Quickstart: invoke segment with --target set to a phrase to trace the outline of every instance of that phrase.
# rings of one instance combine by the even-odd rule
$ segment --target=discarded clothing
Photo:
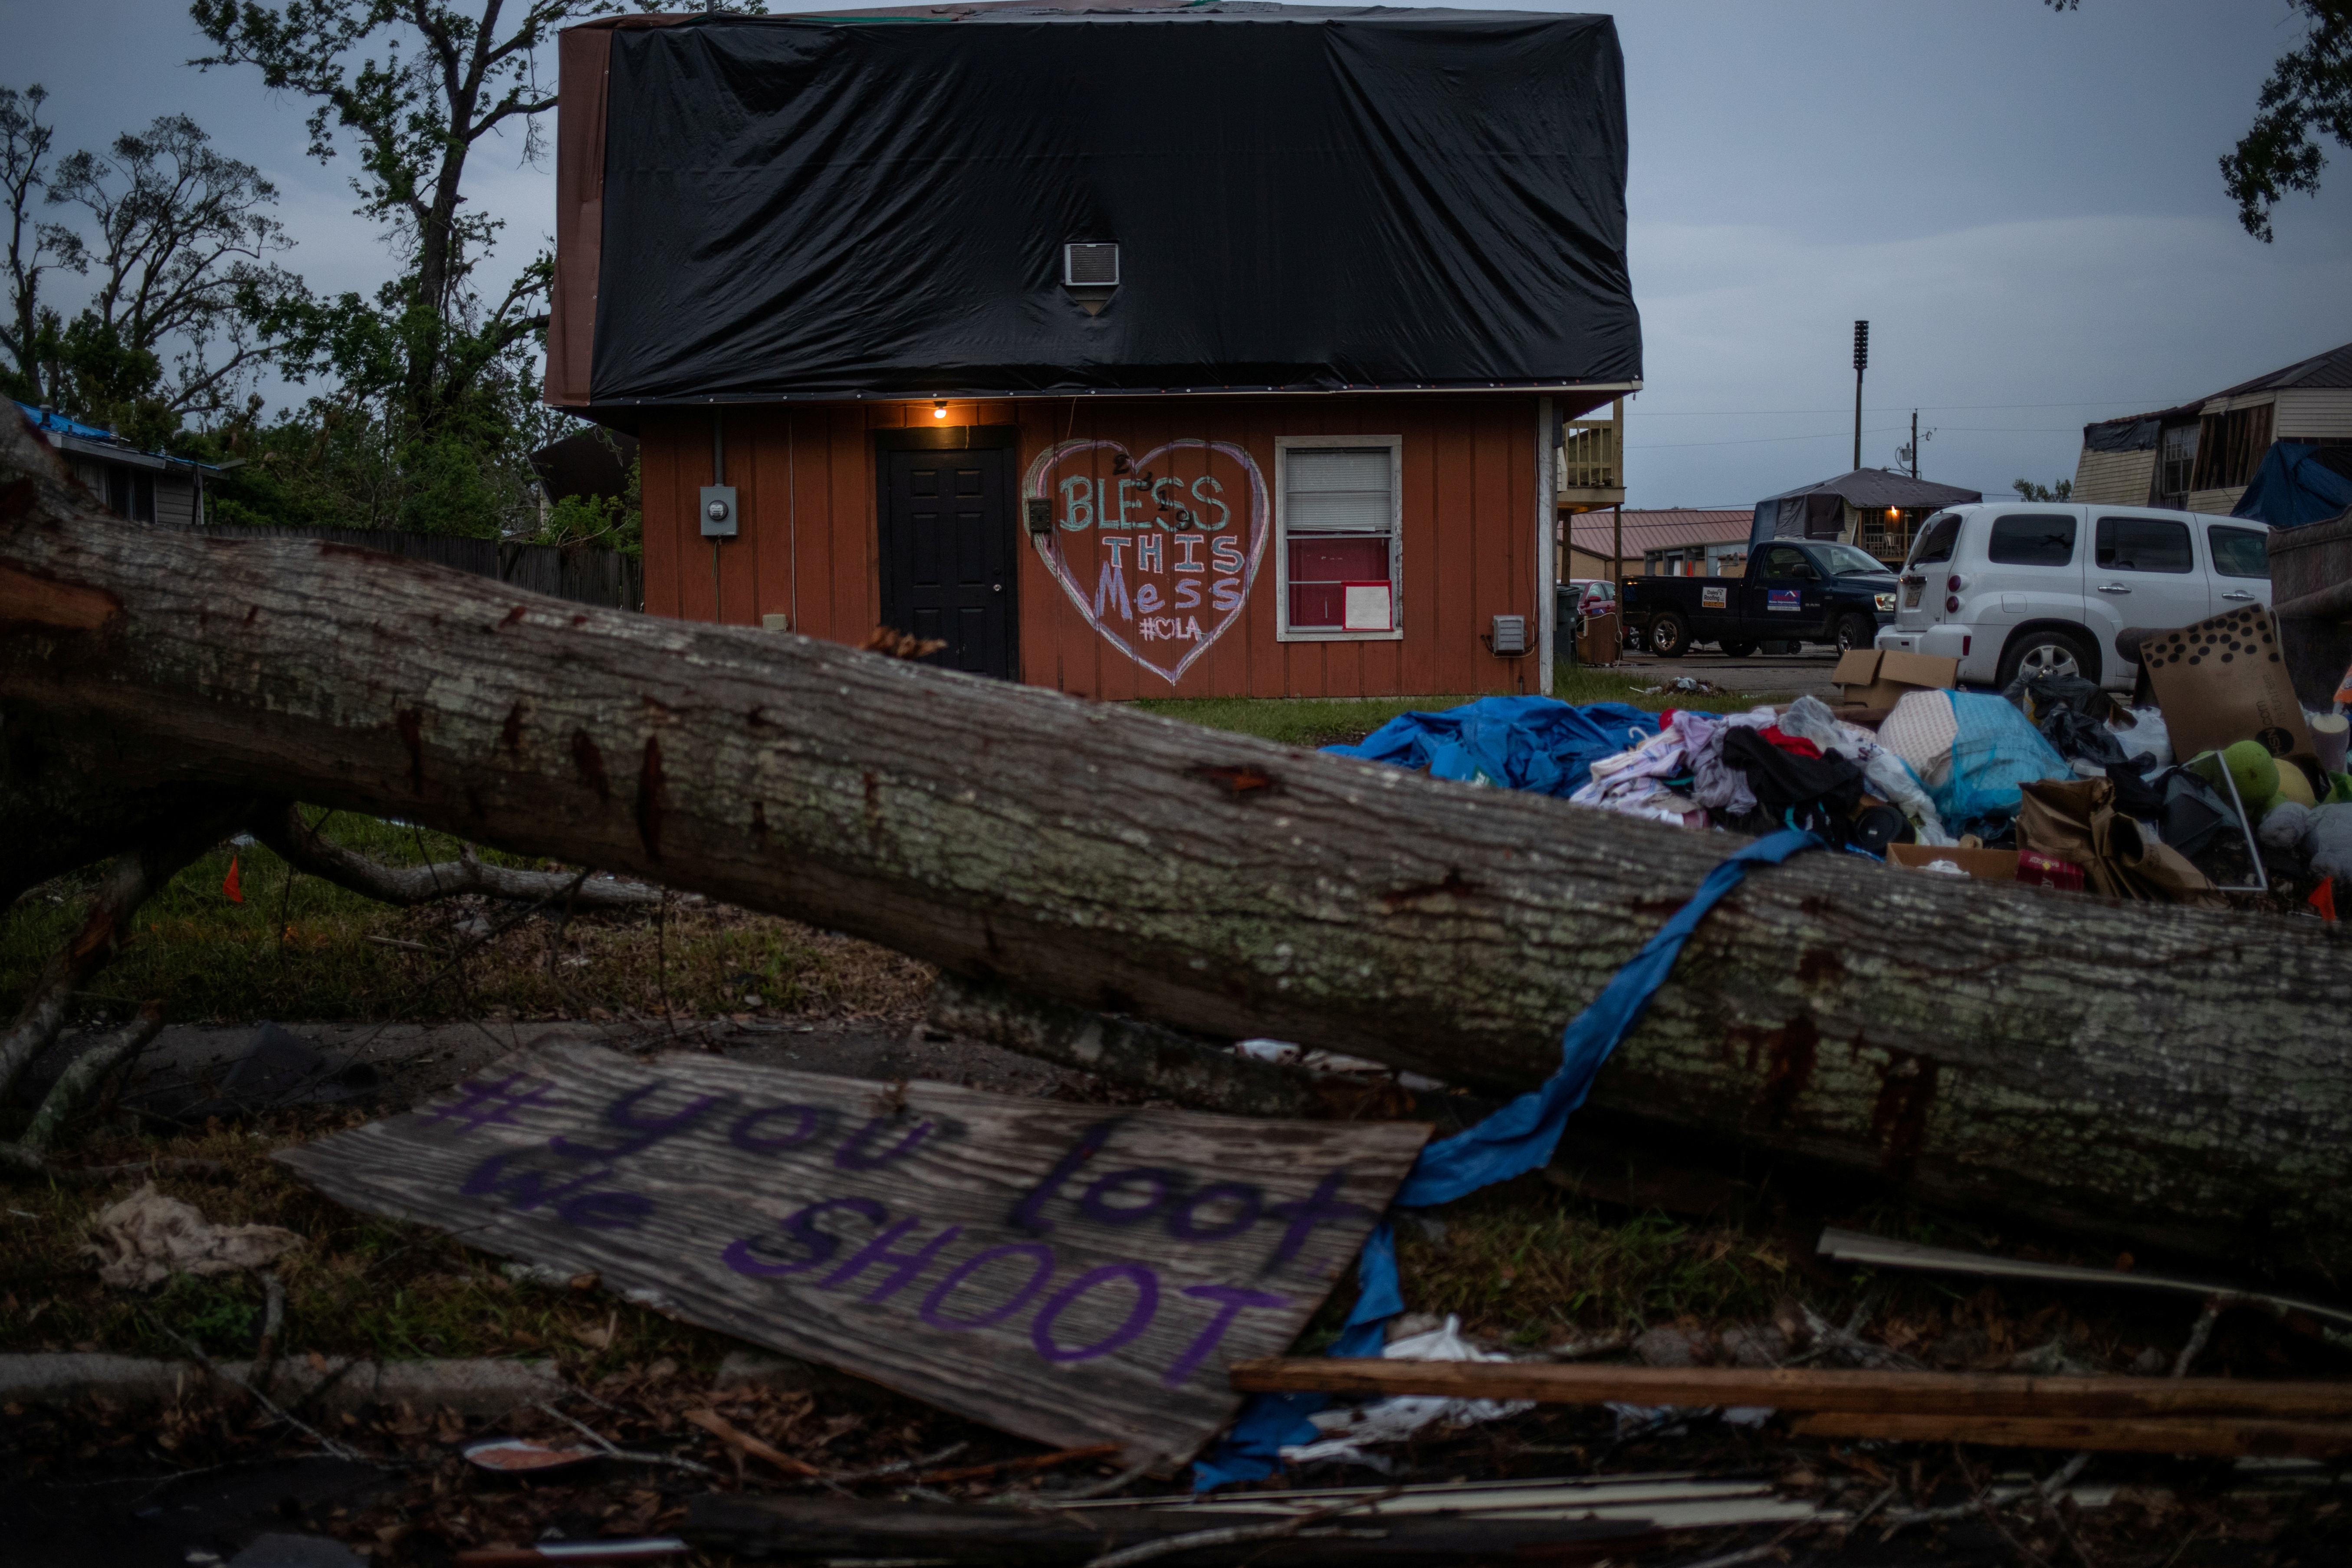
[[[98,1263],[100,1281],[117,1289],[142,1289],[160,1283],[176,1272],[210,1277],[265,1267],[303,1241],[300,1235],[279,1227],[250,1225],[226,1226],[213,1225],[193,1205],[161,1194],[152,1182],[93,1217],[94,1238],[80,1250],[83,1257]]]
[[[1911,822],[1916,841],[1937,847],[1954,842],[1945,831],[1934,801],[1910,765],[1888,748],[1871,731],[1838,720],[1821,700],[1808,695],[1798,698],[1780,717],[1780,727],[1786,732],[1813,741],[1822,751],[1848,757],[1863,766],[1867,790],[1898,808]]]
[[[1705,816],[1695,801],[1664,783],[1687,772],[1683,734],[1672,728],[1644,738],[1632,749],[1593,762],[1590,782],[1569,796],[1570,803],[1684,826],[1705,826]]]
[[[1330,753],[1430,772],[1435,777],[1483,783],[1532,793],[1567,796],[1587,784],[1592,763],[1632,746],[1636,727],[1648,728],[1654,716],[1622,703],[1598,703],[1579,706],[1543,697],[1489,697],[1439,712],[1409,712],[1393,719],[1358,744],[1324,747]]]
[[[1763,812],[1779,823],[1816,833],[1833,845],[1845,842],[1848,826],[1863,795],[1864,773],[1852,760],[1840,756],[1807,758],[1773,744],[1759,731],[1737,730],[1726,736],[1722,746],[1726,763],[1743,769]]]
[[[1757,731],[1759,736],[1776,747],[1802,758],[1817,761],[1823,753],[1822,749],[1811,741],[1790,734],[1777,725],[1764,727]]]
[[[1756,811],[1759,805],[1744,772],[1723,762],[1721,749],[1723,737],[1736,727],[1758,728],[1774,723],[1774,712],[1768,706],[1742,714],[1718,716],[1681,710],[1672,715],[1673,729],[1683,738],[1685,757],[1693,775],[1691,794],[1698,805],[1726,818],[1739,818]]]

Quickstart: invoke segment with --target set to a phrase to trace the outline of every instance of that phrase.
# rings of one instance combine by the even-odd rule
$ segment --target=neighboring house
[[[206,518],[204,488],[208,476],[216,479],[222,470],[213,466],[132,448],[110,431],[71,420],[50,408],[16,405],[65,461],[73,477],[108,509],[131,521],[184,527],[201,525]]]
[[[1833,540],[1855,544],[1891,566],[1899,566],[1906,558],[1918,526],[1935,511],[1949,506],[1981,501],[1982,492],[1926,481],[1889,469],[1864,468],[1765,499],[1754,508],[1750,534],[1751,549],[1773,538]]]
[[[1623,62],[1606,16],[1027,0],[806,16],[668,16],[598,21],[562,35],[556,266],[547,401],[639,437],[648,610],[861,643],[880,625],[946,643],[937,663],[1099,698],[1536,690],[1548,686],[1559,490],[1620,491],[1605,408],[1640,385],[1640,325],[1625,262]]]
[[[2160,507],[2221,514],[2257,516],[2260,521],[2285,526],[2291,519],[2238,510],[2273,446],[2285,442],[2320,449],[2352,448],[2352,342],[2177,407],[2086,425],[2072,499],[2084,503]],[[2271,486],[2273,507],[2283,492]]]
[[[1742,574],[1748,550],[1752,516],[1750,509],[1696,509],[1676,508],[1597,511],[1574,517],[1569,521],[1568,578],[1612,580],[1612,559],[1622,537],[1623,575],[1735,576]]]

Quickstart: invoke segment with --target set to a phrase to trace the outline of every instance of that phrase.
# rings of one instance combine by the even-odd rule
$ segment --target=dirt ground
[[[840,1376],[787,1371],[774,1384],[730,1381],[725,1337],[612,1312],[595,1289],[492,1284],[493,1265],[437,1233],[403,1231],[394,1247],[371,1242],[368,1289],[427,1297],[468,1276],[477,1290],[451,1305],[539,1303],[506,1354],[552,1355],[577,1393],[562,1414],[655,1462],[597,1461],[585,1477],[522,1485],[470,1468],[457,1450],[488,1435],[570,1440],[562,1417],[530,1407],[492,1420],[403,1405],[298,1429],[247,1402],[188,1398],[160,1412],[8,1405],[0,1431],[0,1517],[12,1568],[227,1563],[268,1533],[331,1537],[366,1563],[445,1564],[469,1547],[676,1531],[696,1493],[793,1490],[796,1483],[685,1419],[697,1410],[840,1477],[950,1449],[957,1466],[1024,1457],[1035,1447]],[[1813,1361],[1796,1315],[1811,1303],[1892,1364],[2113,1371],[2168,1367],[2198,1310],[2194,1297],[2132,1301],[1892,1275],[1867,1280],[1809,1257],[1822,1220],[1887,1223],[1788,1172],[1676,1165],[1594,1123],[1583,1146],[1591,1157],[1468,1200],[1401,1239],[1408,1304],[1460,1313],[1470,1331],[1519,1355],[1543,1355],[1614,1327],[1622,1353],[1654,1362],[1727,1354],[1727,1328],[1789,1323],[1782,1356]],[[1579,1475],[1755,1477],[1827,1512],[1796,1526],[1668,1531],[1614,1548],[1609,1561],[1664,1568],[1763,1549],[1745,1561],[1836,1564],[2032,1564],[2035,1568],[2290,1568],[2349,1561],[2336,1470],[2315,1462],[2095,1456],[2052,1508],[2029,1500],[1987,1509],[1970,1500],[2062,1471],[2066,1453],[1801,1438],[1690,1411],[1663,1421],[1604,1410],[1542,1408],[1506,1420],[1431,1431],[1390,1454],[1399,1480],[1524,1479]],[[175,1187],[211,1213],[258,1218],[268,1146],[428,1097],[536,1037],[588,1036],[623,1048],[717,1050],[739,1059],[875,1079],[923,1078],[1076,1101],[1121,1099],[1114,1088],[903,1018],[731,1017],[683,1025],[560,1021],[289,1029],[383,1071],[364,1103],[310,1108],[147,1146],[154,1153],[249,1149],[232,1181]],[[2199,1373],[2344,1376],[2352,1360],[2307,1331],[2242,1310],[2222,1317]],[[974,1501],[1009,1489],[1038,1496],[1111,1478],[1108,1462],[1082,1460],[928,1486],[886,1477],[836,1481],[835,1492],[872,1501]],[[253,1030],[178,1026],[159,1041],[152,1074],[201,1086]],[[19,1262],[11,1265],[0,1323],[17,1321],[28,1291],[67,1288]],[[1308,1486],[1381,1481],[1362,1468],[1324,1464],[1287,1478]],[[8,1334],[10,1350],[78,1350],[32,1326]],[[60,1225],[104,1197],[52,1194]],[[326,1205],[276,1215],[323,1232]],[[111,1152],[103,1129],[91,1134],[88,1158]],[[1163,1494],[1169,1483],[1145,1478],[1128,1491]],[[215,1351],[251,1353],[233,1334]],[[1227,1555],[1170,1562],[1284,1560]]]

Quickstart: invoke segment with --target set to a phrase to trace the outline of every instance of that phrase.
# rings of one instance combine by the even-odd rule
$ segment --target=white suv
[[[1875,647],[1958,658],[1962,683],[2004,687],[2022,670],[2080,674],[2114,689],[2130,689],[2137,668],[2116,651],[2116,634],[2126,627],[2172,630],[2251,603],[2270,604],[2265,525],[2239,519],[2145,508],[2016,502],[1966,505],[1934,514],[1922,528],[1901,575],[1896,620],[1876,635]]]

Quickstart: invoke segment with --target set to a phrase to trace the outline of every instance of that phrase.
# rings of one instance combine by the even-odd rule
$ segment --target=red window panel
[[[1344,583],[1389,580],[1389,541],[1385,536],[1363,537],[1295,534],[1288,541],[1289,624],[1296,628],[1339,628],[1344,625]]]

